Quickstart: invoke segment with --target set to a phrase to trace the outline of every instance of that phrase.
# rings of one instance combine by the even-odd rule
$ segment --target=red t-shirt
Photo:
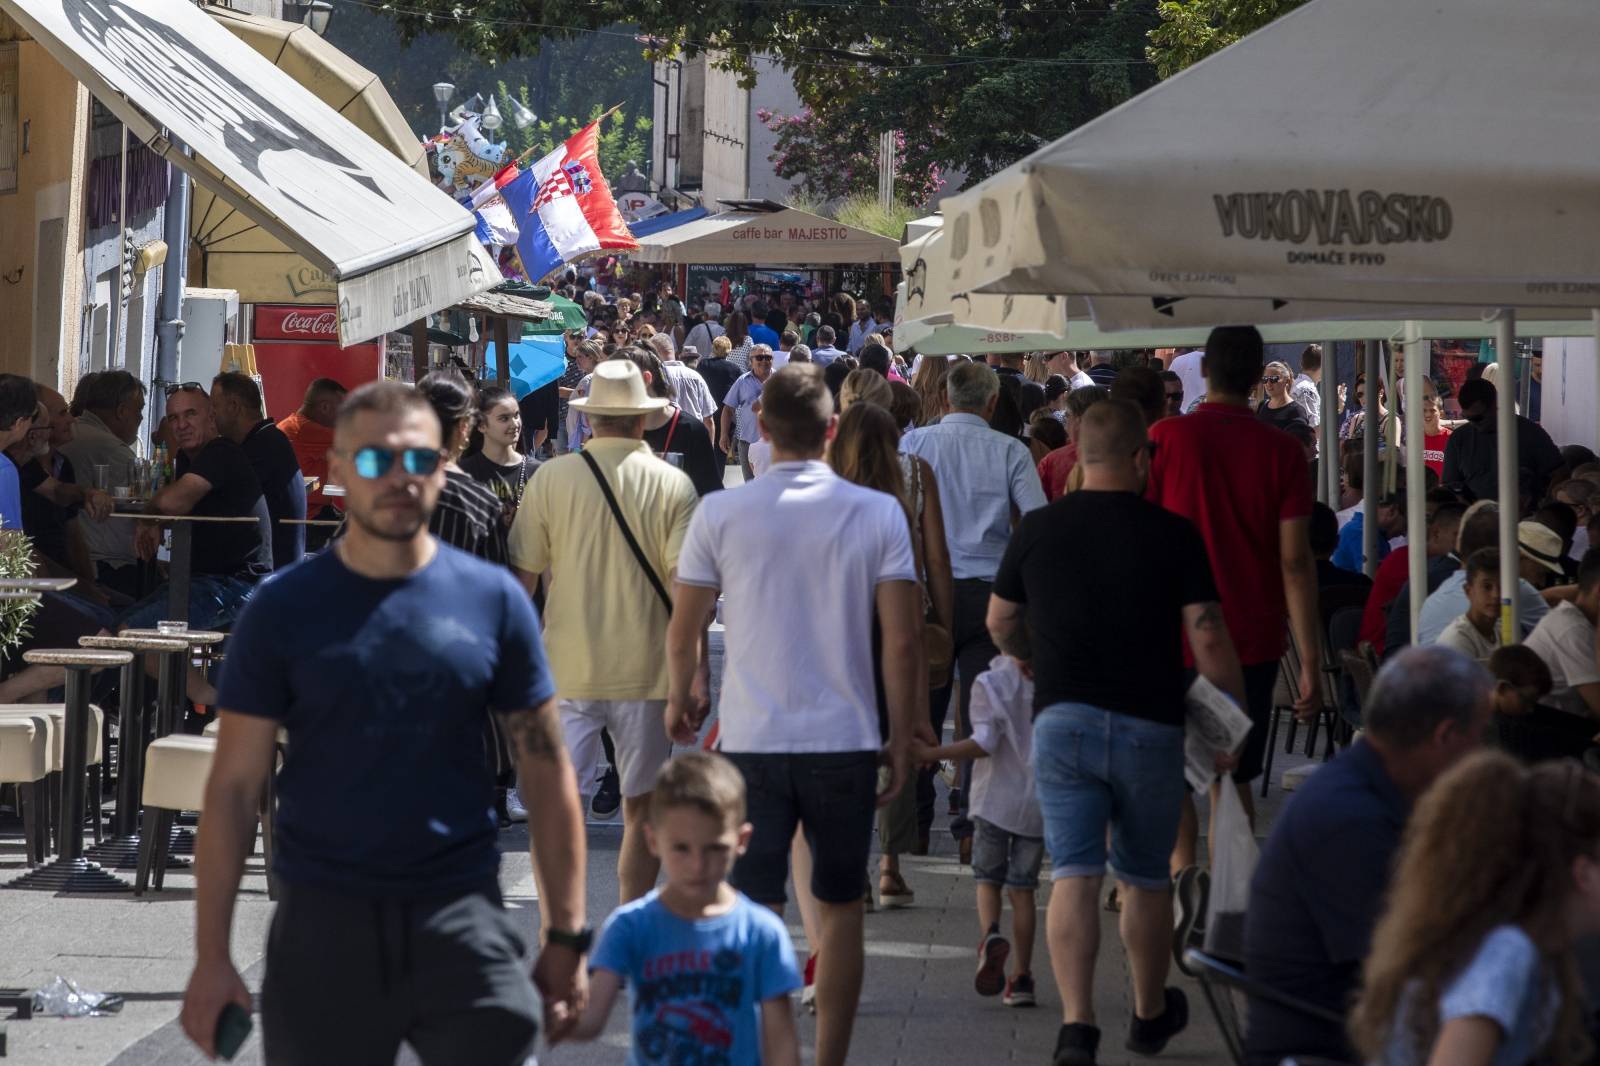
[[[1424,464],[1442,478],[1445,448],[1451,432],[1448,428],[1441,427],[1441,432],[1437,434],[1424,434]]]
[[[1309,469],[1303,448],[1294,437],[1261,421],[1249,408],[1203,402],[1186,416],[1161,420],[1149,429],[1155,447],[1147,494],[1150,500],[1193,521],[1206,543],[1226,622],[1241,662],[1248,665],[1278,661],[1284,650],[1288,615],[1281,569],[1280,522],[1308,518],[1312,506]]]
[[[1381,562],[1375,574],[1372,588],[1365,606],[1359,633],[1359,640],[1370,642],[1380,657],[1385,650],[1388,609],[1409,579],[1409,544],[1393,549]]]
[[[1038,464],[1038,472],[1047,500],[1054,501],[1063,494],[1068,479],[1077,461],[1077,446],[1069,441],[1067,444],[1048,453]]]

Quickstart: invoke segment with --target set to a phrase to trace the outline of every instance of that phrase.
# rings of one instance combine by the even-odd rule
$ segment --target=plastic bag
[[[74,981],[59,976],[33,993],[33,1009],[36,1014],[64,1017],[82,1017],[115,1013],[120,1011],[124,1001],[120,995],[87,991],[82,990]]]
[[[1234,960],[1243,959],[1245,917],[1249,901],[1251,879],[1258,859],[1258,845],[1233,779],[1230,774],[1219,789],[1220,797],[1212,822],[1214,834],[1210,841],[1211,875],[1204,944],[1206,953]]]

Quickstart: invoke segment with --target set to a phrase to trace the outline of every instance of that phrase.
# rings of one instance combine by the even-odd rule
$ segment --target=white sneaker
[[[509,820],[514,823],[527,821],[528,813],[520,798],[518,788],[509,788],[506,794],[506,807]]]

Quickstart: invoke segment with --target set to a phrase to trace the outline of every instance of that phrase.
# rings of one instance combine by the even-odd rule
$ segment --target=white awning
[[[942,204],[956,262],[968,268],[962,286],[995,292],[1380,302],[1417,306],[1593,306],[1600,301],[1600,201],[1595,180],[1600,171],[1600,68],[1590,54],[1600,27],[1600,7],[1591,0],[1435,0],[1314,0]]]
[[[141,139],[337,281],[340,343],[353,344],[398,328],[501,282],[491,261],[477,252],[472,215],[194,5],[180,0],[0,0],[0,5]],[[189,154],[177,149],[164,130],[188,146]]]
[[[1032,351],[1191,347],[1202,346],[1213,324],[1257,323],[1267,343],[1381,339],[1399,341],[1406,323],[1393,305],[1251,299],[1202,298],[1155,300],[1133,297],[1082,298],[950,291],[949,237],[936,217],[913,223],[908,232],[922,233],[900,248],[905,279],[897,287],[895,346],[933,355]],[[1472,309],[1425,308],[1415,312],[1426,317],[1412,322],[1419,339],[1494,338],[1496,326],[1490,318]],[[1518,315],[1518,335],[1524,337],[1572,337],[1593,335],[1590,313],[1557,309]]]
[[[721,264],[761,266],[820,266],[893,262],[899,259],[899,246],[893,239],[793,208],[770,211],[728,211],[711,215],[639,239],[639,250],[627,254],[638,263]]]

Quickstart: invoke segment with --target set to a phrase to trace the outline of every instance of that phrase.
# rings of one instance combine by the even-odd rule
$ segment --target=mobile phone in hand
[[[251,1033],[253,1025],[249,1012],[235,1003],[228,1003],[219,1015],[214,1038],[214,1046],[219,1057],[229,1061],[233,1059]]]

